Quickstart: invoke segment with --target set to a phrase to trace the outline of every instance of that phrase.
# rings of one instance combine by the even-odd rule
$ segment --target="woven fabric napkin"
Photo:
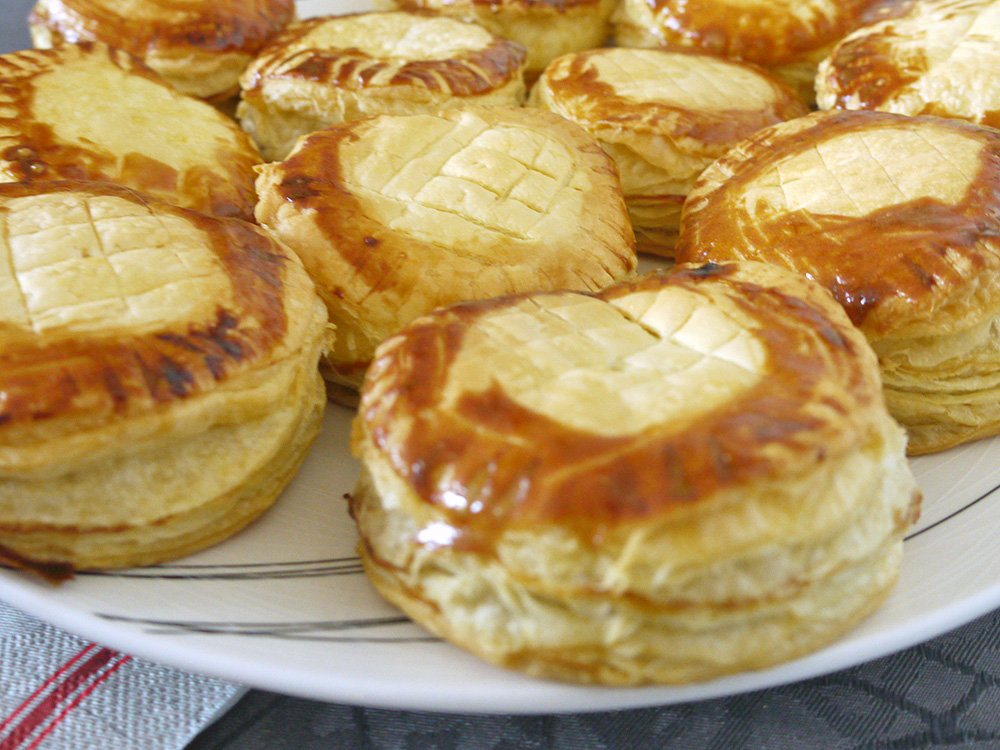
[[[141,660],[63,632],[0,602],[0,750],[180,750],[246,692],[242,687],[222,681],[201,677]]]

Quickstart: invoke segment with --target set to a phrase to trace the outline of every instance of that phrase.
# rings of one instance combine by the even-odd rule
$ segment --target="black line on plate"
[[[257,580],[333,576],[362,574],[363,570],[359,557],[348,557],[319,560],[233,564],[172,564],[151,566],[127,570],[110,570],[82,571],[77,575],[96,577],[189,580]]]
[[[288,641],[326,643],[374,643],[397,644],[422,643],[438,643],[441,639],[432,635],[416,636],[379,636],[349,635],[301,634],[259,632],[252,632],[248,633],[211,630],[187,629],[181,630],[162,628],[145,628],[147,633],[153,635],[215,635],[238,636],[255,638],[264,637],[280,641]]]
[[[954,518],[995,493],[1000,489],[1000,483],[965,505],[942,518],[927,526],[904,537],[904,542],[909,541],[938,526]]]
[[[354,562],[361,559],[354,554],[346,557],[332,558],[324,558],[312,560],[295,561],[229,563],[214,564],[210,563],[167,563],[149,566],[153,568],[186,568],[193,569],[234,567],[232,568],[246,568],[280,566],[294,566],[308,564],[322,564],[342,562]]]
[[[393,643],[416,642],[438,642],[439,638],[429,635],[407,636],[333,635],[344,631],[359,630],[369,630],[386,626],[413,625],[412,619],[401,616],[347,620],[283,622],[229,622],[164,620],[116,615],[105,613],[95,613],[101,618],[111,621],[142,625],[149,633],[164,634],[202,634],[235,635],[258,637],[269,637],[290,640],[328,641],[339,642],[382,642]]]
[[[151,625],[257,629],[266,628],[277,630],[318,629],[327,630],[342,630],[379,627],[389,625],[412,624],[411,619],[401,615],[366,618],[335,620],[301,621],[227,621],[191,620],[173,620],[139,617],[106,613],[97,613],[100,617],[110,620]]]

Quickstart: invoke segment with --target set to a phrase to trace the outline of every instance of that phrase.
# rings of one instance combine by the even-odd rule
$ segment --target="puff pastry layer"
[[[527,50],[525,77],[529,84],[534,82],[550,61],[561,55],[602,46],[608,41],[610,30],[610,18],[617,0],[373,0],[375,7],[443,15],[477,24],[502,37],[521,43]]]
[[[700,172],[735,143],[760,128],[807,113],[807,105],[792,88],[754,67],[710,56],[650,49],[606,48],[562,56],[551,63],[531,91],[530,103],[550,110],[584,126],[617,163],[639,250],[671,257],[683,201]]]
[[[991,0],[908,0],[892,7],[892,17],[859,29],[841,41],[819,67],[816,84],[818,106],[825,109],[873,109],[911,115],[926,114],[961,118],[993,127],[1000,126],[1000,86],[994,73],[1000,65],[1000,4]]]
[[[247,135],[231,120],[206,103],[180,93],[131,54],[100,43],[83,43],[46,50],[29,50],[0,55],[0,181],[30,181],[60,179],[108,180],[150,194],[177,205],[213,214],[253,220],[255,168],[262,159]]]
[[[692,191],[682,215],[676,258],[686,261],[753,259],[782,264],[825,284],[867,336],[879,356],[889,408],[908,430],[911,453],[935,451],[1000,430],[1000,354],[996,332],[1000,305],[1000,134],[960,120],[865,111],[820,112],[759,131],[707,168]]]
[[[596,290],[632,274],[636,264],[633,235],[614,163],[585,130],[557,115],[533,108],[471,107],[424,115],[374,117],[336,125],[303,138],[286,161],[264,165],[258,180],[257,220],[303,259],[338,329],[336,344],[326,359],[329,381],[356,391],[378,343],[409,320],[439,305],[524,290],[566,288]]]
[[[364,469],[350,508],[360,530],[362,559],[377,589],[418,622],[488,660],[539,676],[611,684],[691,681],[771,665],[831,642],[879,604],[897,576],[903,531],[917,516],[920,497],[904,455],[904,433],[885,411],[876,360],[866,342],[825,290],[802,277],[767,263],[678,266],[592,294],[567,292],[520,295],[442,309],[414,321],[380,346],[363,388],[352,441]]]
[[[0,559],[51,574],[82,568],[139,565],[187,554],[232,534],[267,508],[290,478],[318,430],[326,399],[316,363],[329,338],[324,308],[299,260],[252,224],[188,211],[107,183],[58,181],[32,184],[0,183],[1,355],[0,386]]]
[[[758,64],[773,71],[790,83],[810,102],[814,97],[813,82],[818,64],[844,35],[863,23],[873,0],[703,0],[697,3],[684,0],[621,0],[612,16],[613,36],[618,46],[680,48]]]
[[[299,137],[331,124],[375,114],[414,114],[473,104],[520,105],[526,95],[523,74],[525,55],[523,46],[492,34],[479,26],[448,18],[430,17],[398,11],[312,18],[293,24],[259,55],[241,77],[241,100],[236,114],[245,130],[252,134],[267,160],[284,159]]]
[[[100,41],[135,54],[184,93],[207,99],[225,99],[237,93],[239,76],[258,50],[295,17],[295,0],[213,0],[207,3],[183,0],[37,0],[29,16],[29,25],[35,47],[47,48],[66,43]]]

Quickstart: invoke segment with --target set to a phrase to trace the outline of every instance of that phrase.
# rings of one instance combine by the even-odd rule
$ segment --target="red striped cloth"
[[[119,750],[179,750],[237,699],[244,691],[238,686],[156,665],[76,637],[38,621],[0,602],[0,750]]]

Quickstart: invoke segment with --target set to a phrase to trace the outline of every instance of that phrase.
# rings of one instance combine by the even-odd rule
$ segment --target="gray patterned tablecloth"
[[[738,696],[682,705],[613,712],[543,716],[457,716],[330,705],[254,691],[188,746],[188,750],[399,750],[526,750],[530,749],[615,750],[863,750],[943,750],[947,748],[1000,748],[1000,610],[917,647],[854,668],[800,683]]]
[[[203,729],[186,750],[311,750],[316,749],[515,750],[546,749],[599,750],[704,749],[830,750],[872,748],[897,749],[1000,748],[1000,610],[917,647],[853,668],[798,684],[697,703],[614,712],[535,716],[447,715],[332,705],[252,690],[219,720]],[[25,27],[18,19],[24,18],[32,0],[0,0],[0,53],[30,45]],[[134,662],[132,710],[158,710],[157,665]],[[172,681],[173,688],[195,691],[228,689],[196,679]],[[75,739],[72,747],[102,747],[92,735]],[[19,686],[0,684],[10,694]],[[95,717],[95,727],[109,724]],[[7,748],[0,734],[0,750]],[[139,750],[146,746],[134,739]]]

